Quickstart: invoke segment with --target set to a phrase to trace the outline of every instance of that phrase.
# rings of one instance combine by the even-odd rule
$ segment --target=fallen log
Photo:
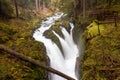
[[[14,56],[16,57],[14,58],[18,58],[24,61],[28,62],[32,64],[40,67],[50,72],[58,75],[68,80],[76,80],[71,77],[61,72],[54,69],[39,62],[29,57],[26,57],[26,56],[19,53],[3,45],[0,45],[0,50],[2,50],[9,53],[10,54]]]

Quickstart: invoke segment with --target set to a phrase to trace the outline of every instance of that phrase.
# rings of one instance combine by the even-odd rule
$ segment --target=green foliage
[[[117,79],[119,80],[119,73],[120,67],[117,65],[120,65],[120,58],[119,60],[120,54],[120,48],[119,50],[120,42],[120,34],[119,29],[120,31],[120,25],[119,25],[120,23],[118,23],[118,27],[114,27],[114,24],[104,24],[104,31],[103,33],[102,31],[100,36],[97,36],[97,35],[92,38],[92,36],[90,39],[86,37],[88,39],[87,42],[87,47],[85,51],[82,65],[82,80],[95,80],[93,79],[100,80],[117,80]],[[86,30],[86,31],[90,31],[88,30],[90,29]],[[85,35],[87,35],[86,33]]]
[[[17,0],[17,4],[21,7],[25,9],[34,9],[35,7],[34,8],[35,4],[35,1],[33,0],[22,0],[24,1],[20,0]]]
[[[0,23],[0,31],[2,31],[10,35],[14,34],[14,31],[12,29],[11,30],[9,26],[3,23]]]
[[[13,13],[13,9],[11,5],[10,6],[10,1],[8,0],[0,0],[0,13],[1,17],[11,17]]]
[[[10,35],[13,35],[15,32],[11,29],[10,28],[7,24],[1,23],[0,24],[0,43],[4,43],[8,41],[10,39]]]
[[[94,21],[88,26],[87,27],[87,31],[85,33],[86,38],[88,39],[93,37],[99,34],[98,28],[99,26],[100,34],[102,34],[104,33],[104,26],[102,25],[97,26],[99,25]]]
[[[108,1],[103,0],[99,0],[97,4],[97,7],[100,8],[105,8],[110,4],[106,2]]]
[[[9,39],[9,38],[5,36],[6,37],[0,37],[0,43],[4,43],[8,41]]]
[[[60,5],[61,10],[65,12],[66,13],[70,14],[71,13],[72,15],[73,11],[73,0],[64,0],[66,1],[61,1],[61,7]]]
[[[10,56],[0,55],[3,57],[0,57],[1,62],[0,65],[1,65],[0,68],[0,72],[1,72],[0,76],[0,80],[44,80],[46,76],[45,77],[45,73],[44,70],[40,68],[27,63],[24,63],[16,59],[12,59],[12,58],[10,60]],[[12,63],[11,61],[12,60]]]
[[[11,19],[8,21],[1,21],[0,24],[0,44],[3,44],[10,47],[16,51],[27,56],[39,61],[39,62],[46,63],[47,59],[46,61],[45,49],[42,43],[40,43],[36,41],[32,38],[33,30],[37,28],[37,25],[39,21],[38,19],[28,20],[30,21],[24,20],[25,21],[18,19]],[[42,69],[33,65],[22,61],[17,59],[14,57],[10,55],[6,55],[8,54],[0,51],[0,80],[44,80],[46,77],[45,71]]]

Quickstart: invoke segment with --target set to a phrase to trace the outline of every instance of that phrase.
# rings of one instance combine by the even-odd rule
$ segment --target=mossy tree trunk
[[[18,12],[18,8],[17,1],[15,0],[14,1],[16,12],[16,18],[18,18],[19,17]]]

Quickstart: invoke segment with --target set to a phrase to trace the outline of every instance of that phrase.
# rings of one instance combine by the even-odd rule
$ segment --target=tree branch
[[[67,75],[61,72],[56,70],[41,63],[29,57],[27,57],[9,48],[3,45],[0,45],[0,49],[6,52],[7,52],[12,55],[15,56],[15,57],[27,62],[31,63],[32,64],[40,67],[52,73],[56,74],[69,80],[76,80]]]

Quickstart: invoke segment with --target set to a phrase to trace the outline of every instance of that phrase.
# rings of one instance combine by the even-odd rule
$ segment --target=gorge
[[[50,39],[47,38],[43,35],[45,31],[49,30],[52,26],[54,23],[55,25],[55,21],[59,19],[66,14],[59,12],[55,14],[51,17],[48,17],[47,20],[43,20],[41,23],[40,28],[39,28],[34,32],[33,36],[35,40],[43,43],[46,49],[46,53],[50,60],[50,66],[53,68],[66,74],[69,76],[70,76],[76,80],[79,80],[77,75],[78,75],[76,71],[79,71],[77,70],[76,69],[76,60],[78,56],[79,58],[79,50],[73,39],[73,32],[74,26],[71,22],[70,24],[71,30],[70,28],[70,33],[62,26],[60,26],[60,28],[64,38],[63,38],[54,31],[52,29],[53,34],[58,38],[62,47],[62,52],[58,45]],[[61,77],[51,73],[50,76],[50,80],[67,80]]]

